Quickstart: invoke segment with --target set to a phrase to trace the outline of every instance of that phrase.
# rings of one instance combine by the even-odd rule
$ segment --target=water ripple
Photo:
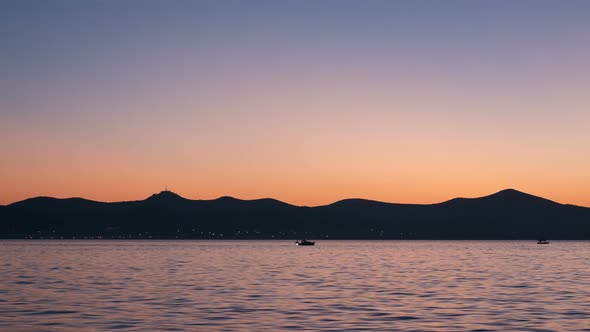
[[[492,241],[321,241],[315,247],[298,248],[286,241],[0,241],[0,254],[5,260],[0,266],[0,331],[80,331],[140,331],[151,330],[174,331],[275,331],[280,330],[355,331],[589,331],[590,309],[590,243],[552,241],[551,245],[542,247],[527,241],[502,241],[500,245]]]

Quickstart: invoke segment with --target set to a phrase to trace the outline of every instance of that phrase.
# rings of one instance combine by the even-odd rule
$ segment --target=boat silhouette
[[[312,241],[308,241],[304,239],[300,241],[298,239],[295,243],[295,245],[300,246],[312,246],[316,243]]]

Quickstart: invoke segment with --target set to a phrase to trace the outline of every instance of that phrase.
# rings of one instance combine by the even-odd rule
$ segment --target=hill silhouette
[[[167,190],[153,195],[144,200],[108,203],[93,201],[80,198],[59,199],[47,197],[37,197],[0,207],[0,238],[133,238],[260,239],[328,238],[333,239],[532,239],[539,238],[562,239],[590,239],[590,208],[561,204],[512,189],[507,189],[488,196],[477,198],[457,198],[437,204],[398,204],[359,199],[348,199],[317,207],[299,207],[272,199],[243,200],[230,197],[222,197],[211,200],[191,200]]]

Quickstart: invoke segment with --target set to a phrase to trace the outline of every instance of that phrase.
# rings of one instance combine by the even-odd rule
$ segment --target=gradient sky
[[[167,188],[189,198],[206,199],[229,195],[245,199],[271,197],[299,205],[319,205],[350,197],[409,203],[431,203],[453,198],[483,196],[505,188],[514,188],[561,202],[590,206],[590,1],[343,1],[62,1],[11,0],[0,2],[0,205],[39,195],[61,197],[79,196],[102,201],[135,200]]]

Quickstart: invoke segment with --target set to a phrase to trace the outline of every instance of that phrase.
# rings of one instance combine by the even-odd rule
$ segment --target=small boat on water
[[[295,245],[300,246],[312,246],[316,243],[312,241],[302,240],[297,240],[295,243]]]
[[[544,239],[539,239],[537,242],[537,244],[549,244],[550,242]]]

